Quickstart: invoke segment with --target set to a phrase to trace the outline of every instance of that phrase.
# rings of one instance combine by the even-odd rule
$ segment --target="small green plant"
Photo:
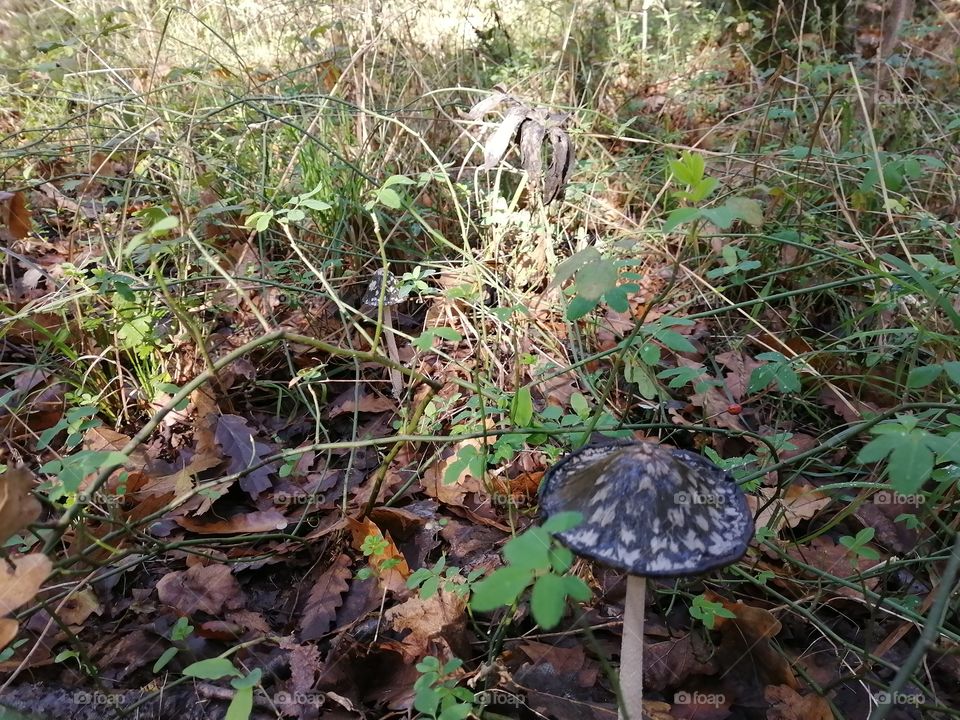
[[[694,597],[689,612],[691,617],[702,622],[707,629],[714,629],[717,617],[730,618],[735,618],[736,616],[733,612],[725,608],[722,603],[708,600],[705,595],[701,594]]]
[[[562,617],[568,597],[580,602],[588,601],[592,591],[579,577],[566,574],[573,562],[573,553],[557,541],[553,534],[573,528],[583,520],[580,513],[569,512],[553,515],[541,526],[533,527],[509,541],[503,548],[503,557],[508,563],[474,585],[470,606],[475,611],[484,612],[516,604],[523,593],[531,586],[530,607],[534,620],[545,630],[556,626]]]
[[[852,554],[851,561],[855,566],[858,559],[863,558],[869,560],[879,560],[881,555],[875,550],[867,545],[873,538],[876,530],[872,527],[868,527],[860,530],[856,536],[843,536],[839,538],[839,543],[847,548],[848,552]]]
[[[941,462],[960,462],[960,428],[949,418],[952,424],[943,430],[950,432],[946,436],[931,432],[920,426],[921,417],[904,413],[897,416],[896,420],[884,421],[870,430],[875,436],[858,454],[857,461],[863,464],[886,460],[891,487],[897,492],[909,495],[915,493],[933,473],[935,465]],[[960,418],[956,418],[956,423],[960,424]]]
[[[766,388],[771,385],[780,392],[791,393],[799,392],[801,388],[800,380],[790,360],[780,353],[771,351],[758,354],[755,359],[765,361],[767,363],[754,369],[751,374],[748,388],[748,392],[756,392]]]
[[[365,557],[369,558],[370,565],[359,570],[356,575],[360,579],[366,579],[378,575],[399,565],[401,559],[394,557],[386,557],[390,544],[381,534],[370,534],[365,537],[361,545],[361,550]],[[386,559],[379,560],[382,556]]]
[[[256,668],[247,675],[240,671],[228,657],[216,657],[194,663],[183,670],[183,676],[205,680],[216,680],[226,677],[231,677],[230,683],[235,691],[225,715],[225,720],[247,720],[252,712],[253,702],[253,690],[260,682],[262,675],[262,669]]]
[[[263,233],[274,221],[283,225],[300,222],[305,219],[307,210],[322,213],[331,209],[332,205],[312,197],[323,190],[323,185],[318,185],[313,190],[307,193],[292,197],[280,210],[268,210],[254,212],[245,219],[244,223],[247,227]]]
[[[455,674],[462,666],[462,660],[455,657],[443,664],[438,657],[428,656],[415,666],[421,674],[414,685],[414,706],[417,711],[437,720],[464,720],[474,712],[474,694],[469,690],[458,686]]]
[[[419,589],[420,597],[425,600],[435,595],[442,584],[445,591],[454,593],[462,597],[467,596],[470,592],[472,584],[479,579],[483,572],[482,568],[471,572],[465,577],[461,575],[461,568],[455,566],[445,567],[446,557],[444,554],[431,568],[421,568],[412,573],[405,584],[411,589]]]
[[[169,635],[172,642],[176,643],[180,643],[189,637],[193,633],[194,628],[185,617],[180,617],[171,628]],[[153,667],[153,672],[158,674],[178,653],[181,649],[176,645],[167,649],[155,663]]]

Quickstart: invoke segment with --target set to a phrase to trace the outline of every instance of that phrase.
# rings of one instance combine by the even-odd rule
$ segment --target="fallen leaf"
[[[402,603],[391,608],[384,613],[385,620],[391,623],[396,631],[410,630],[409,635],[405,636],[402,642],[404,657],[411,662],[423,658],[428,652],[428,647],[431,640],[438,637],[443,637],[452,645],[456,645],[456,640],[451,641],[451,636],[462,631],[465,626],[465,611],[466,599],[462,596],[441,587],[436,594],[425,600],[418,596],[414,596]]]
[[[811,519],[822,509],[831,503],[832,499],[814,488],[809,483],[797,482],[787,486],[778,497],[778,488],[760,487],[755,495],[747,495],[748,505],[755,518],[756,528],[767,527],[777,533],[785,527],[794,528],[800,523]]]
[[[386,541],[386,547],[382,553],[368,556],[367,561],[374,569],[381,588],[396,593],[405,591],[406,578],[410,576],[410,569],[404,556],[395,545],[389,533],[383,531],[368,517],[361,521],[347,517],[347,523],[352,535],[352,546],[357,550],[361,550],[366,538],[370,536],[380,536]]]
[[[343,595],[350,589],[347,581],[351,576],[351,558],[345,554],[341,554],[335,560],[332,565],[317,578],[312,587],[299,621],[299,638],[304,642],[318,639],[328,632],[335,618],[337,610],[343,602]]]
[[[16,637],[19,626],[18,622],[15,620],[7,618],[0,618],[0,649],[5,648]]]
[[[460,442],[453,446],[449,455],[427,468],[423,475],[422,481],[425,492],[442,503],[455,506],[463,506],[466,494],[483,491],[482,478],[475,476],[471,467],[472,463],[463,462],[463,458],[480,453],[482,438],[472,438]],[[456,465],[454,477],[448,478],[448,469]]]
[[[648,643],[643,647],[644,687],[657,692],[663,692],[670,688],[675,688],[682,684],[692,675],[713,675],[719,670],[711,648],[707,648],[700,637],[689,633],[681,637],[669,639],[661,642]]]
[[[327,415],[331,419],[342,414],[358,412],[369,413],[396,411],[397,406],[395,401],[387,397],[371,393],[360,392],[358,399],[356,390],[351,387],[333,400]]]
[[[92,613],[99,614],[103,611],[95,593],[88,588],[72,594],[62,603],[57,606],[57,613],[60,619],[68,625],[79,626],[83,624]]]
[[[279,470],[278,464],[274,462],[264,464],[262,458],[272,453],[271,448],[265,443],[256,440],[252,431],[244,418],[236,415],[223,415],[218,418],[215,437],[228,463],[227,471],[230,475],[248,471],[239,480],[240,487],[256,499],[259,494],[270,488],[272,484],[269,476]]]
[[[793,687],[799,687],[787,658],[774,647],[771,641],[780,633],[782,625],[772,613],[763,608],[751,606],[741,602],[732,602],[712,592],[706,592],[709,601],[722,603],[725,609],[734,614],[734,618],[716,617],[716,628],[721,633],[720,662],[726,673],[733,673],[733,667],[741,663],[741,669],[755,668],[763,684],[781,684]]]
[[[39,553],[16,557],[11,561],[0,560],[0,615],[6,615],[33,599],[52,569],[52,563],[47,556]]]
[[[29,236],[31,226],[31,220],[25,197],[22,192],[11,192],[0,191],[0,225],[7,226],[14,240],[21,240]]]
[[[186,570],[170,573],[161,578],[157,584],[157,591],[160,601],[176,609],[185,616],[190,616],[199,611],[205,612],[211,615],[218,615],[224,608],[235,609],[242,607],[245,602],[244,594],[229,566],[222,564],[213,565],[196,565]]]
[[[222,534],[271,532],[281,530],[287,526],[288,521],[283,514],[276,510],[268,510],[245,513],[239,513],[226,519],[213,518],[209,519],[203,518],[176,517],[174,521],[186,530],[200,534]]]
[[[764,697],[772,704],[768,709],[766,715],[767,720],[833,720],[834,714],[825,698],[814,694],[801,695],[796,689],[783,685],[771,685],[765,689]]]
[[[860,556],[854,557],[847,547],[836,543],[832,538],[822,535],[813,538],[806,546],[790,546],[787,551],[789,556],[803,563],[833,576],[846,579],[852,578],[876,565],[878,561]],[[862,598],[860,590],[835,584],[830,587],[836,594],[854,598]],[[876,588],[881,580],[878,576],[864,580],[857,580],[857,585],[862,581],[868,590]],[[808,572],[808,575],[819,578],[819,574]],[[878,551],[871,543],[866,546]]]

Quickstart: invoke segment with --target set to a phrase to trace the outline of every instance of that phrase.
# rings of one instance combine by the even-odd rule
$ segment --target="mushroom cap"
[[[582,513],[583,521],[574,528],[557,533],[556,537],[573,552],[633,575],[673,577],[698,574],[734,563],[743,556],[753,535],[754,525],[744,494],[730,475],[697,454],[646,442],[627,440],[596,446],[586,446],[564,457],[546,473],[540,488],[540,511],[547,517],[559,512],[574,511]]]

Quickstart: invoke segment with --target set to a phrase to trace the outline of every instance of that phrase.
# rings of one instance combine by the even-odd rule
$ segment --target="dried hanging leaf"
[[[555,200],[562,200],[565,192],[566,187],[572,174],[574,162],[574,146],[566,131],[557,127],[551,127],[548,132],[552,155],[551,162],[544,181],[543,196],[543,204],[547,205]]]
[[[19,466],[7,468],[0,479],[0,545],[31,523],[37,520],[41,512],[41,506],[38,500],[32,495],[31,491],[35,484],[33,475],[26,467]]]
[[[335,618],[337,610],[343,602],[343,595],[350,589],[347,581],[351,575],[351,558],[345,554],[341,554],[330,567],[318,577],[311,590],[299,622],[299,638],[304,642],[319,639],[329,630]]]
[[[484,162],[480,170],[491,170],[503,159],[520,126],[528,116],[529,109],[521,104],[510,108],[498,127],[487,140],[484,149]]]
[[[513,142],[518,143],[521,156],[521,166],[528,175],[532,196],[540,195],[541,202],[545,205],[557,199],[561,199],[571,176],[575,159],[573,144],[565,128],[570,116],[560,113],[550,113],[546,108],[536,108],[502,92],[498,92],[477,104],[465,115],[471,119],[476,119],[504,104],[509,107],[499,124],[484,144],[484,160],[480,170],[492,170],[505,156]],[[542,167],[543,163],[542,156],[545,143],[549,143],[551,162],[544,178]]]

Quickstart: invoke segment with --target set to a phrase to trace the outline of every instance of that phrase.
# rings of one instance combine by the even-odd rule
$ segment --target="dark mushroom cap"
[[[730,475],[697,454],[651,443],[628,440],[597,446],[587,446],[566,456],[546,473],[540,489],[540,512],[548,517],[558,512],[575,511],[583,514],[583,521],[574,528],[556,534],[558,538],[574,552],[630,574],[646,576],[679,576],[699,574],[735,562],[744,555],[755,528],[744,494]]]

